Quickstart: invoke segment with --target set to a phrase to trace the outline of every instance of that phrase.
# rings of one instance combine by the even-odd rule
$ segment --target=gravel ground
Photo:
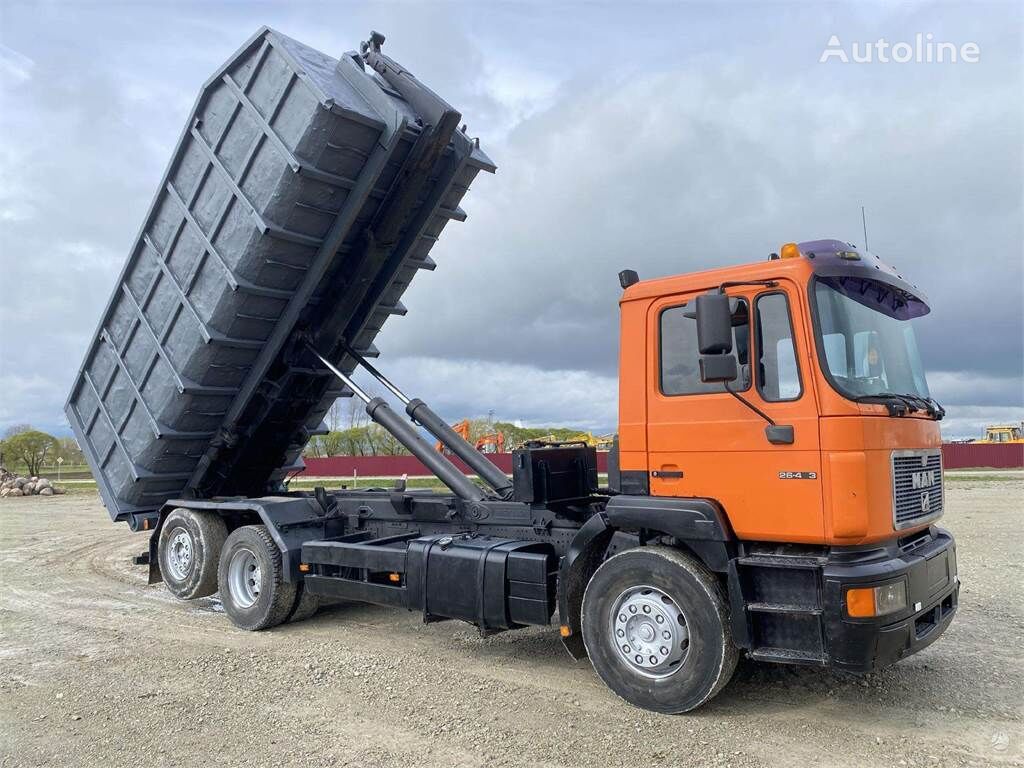
[[[412,614],[375,607],[346,605],[324,609],[311,621],[254,634],[233,629],[215,599],[176,603],[162,587],[145,585],[145,569],[131,566],[130,557],[145,548],[145,538],[110,522],[98,500],[88,495],[0,500],[0,766],[268,765],[341,766],[799,765],[866,766],[1024,765],[1024,596],[1020,551],[1024,482],[1013,478],[981,481],[954,478],[947,487],[947,524],[957,536],[962,587],[960,613],[945,636],[929,648],[889,669],[863,678],[783,666],[742,663],[733,682],[710,704],[690,715],[671,717],[642,712],[620,701],[604,688],[586,662],[574,663],[562,650],[555,629],[536,628],[480,639],[469,625],[453,622],[424,625]]]

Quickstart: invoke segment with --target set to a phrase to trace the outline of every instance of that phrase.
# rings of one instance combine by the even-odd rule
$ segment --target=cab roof
[[[671,294],[716,289],[723,283],[787,278],[803,284],[815,275],[826,278],[838,289],[856,298],[871,286],[882,285],[891,290],[894,315],[906,319],[926,314],[929,310],[927,299],[917,286],[905,281],[895,268],[882,261],[877,255],[840,240],[826,239],[787,244],[781,249],[782,258],[775,254],[763,261],[638,281],[624,290],[619,303],[654,298]]]

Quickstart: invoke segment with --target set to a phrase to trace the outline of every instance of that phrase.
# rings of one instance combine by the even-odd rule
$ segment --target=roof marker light
[[[797,258],[801,256],[800,250],[797,244],[791,242],[783,245],[780,251],[780,255],[781,259]]]

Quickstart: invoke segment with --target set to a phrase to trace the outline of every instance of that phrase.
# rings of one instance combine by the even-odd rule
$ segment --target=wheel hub
[[[611,618],[611,636],[618,656],[637,671],[649,677],[664,677],[673,673],[681,667],[689,649],[689,634],[684,615],[673,599],[659,589],[648,586],[639,586],[624,591],[615,602]]]
[[[182,581],[187,578],[192,566],[194,549],[192,537],[188,531],[182,528],[173,530],[169,541],[167,563],[172,577],[177,581]]]
[[[247,549],[240,549],[233,553],[229,562],[227,584],[231,598],[235,604],[242,608],[249,608],[258,600],[262,585],[262,572],[258,560],[253,552]]]

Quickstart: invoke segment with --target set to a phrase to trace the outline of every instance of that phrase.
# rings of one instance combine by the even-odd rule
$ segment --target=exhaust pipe
[[[310,350],[320,362],[339,378],[366,406],[366,414],[375,422],[386,430],[427,467],[462,500],[474,502],[482,501],[485,497],[484,491],[423,439],[412,425],[392,410],[385,400],[376,396],[372,398],[346,375],[317,352],[313,347],[309,346]]]
[[[502,498],[510,498],[513,490],[512,480],[472,445],[459,435],[421,399],[410,399],[378,370],[358,353],[349,347],[345,350],[369,373],[403,403],[409,416],[463,461]]]

